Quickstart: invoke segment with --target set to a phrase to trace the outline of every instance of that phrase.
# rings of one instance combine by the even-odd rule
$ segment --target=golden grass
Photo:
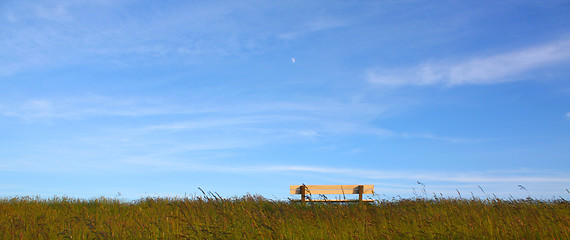
[[[132,202],[102,198],[87,200],[64,198],[43,199],[25,197],[0,199],[0,239],[403,239],[415,238],[420,239],[476,238],[505,239],[570,239],[570,203],[565,200],[541,200],[461,199],[449,198],[429,199],[421,198],[377,201],[372,204],[302,204],[294,202],[269,200],[258,196],[245,196],[225,199],[211,194],[211,197],[173,198],[146,198]]]

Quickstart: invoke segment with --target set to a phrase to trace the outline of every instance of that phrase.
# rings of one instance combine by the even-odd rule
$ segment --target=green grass
[[[296,202],[274,201],[257,196],[248,196],[225,199],[212,195],[212,197],[196,197],[179,199],[165,198],[147,198],[132,202],[102,198],[90,200],[63,198],[42,199],[38,198],[6,198],[0,200],[0,239],[407,239],[411,238],[422,239],[475,238],[482,239],[570,239],[570,203],[565,200],[543,200],[460,199],[450,198],[428,199],[421,198],[378,201],[372,204],[301,204]]]

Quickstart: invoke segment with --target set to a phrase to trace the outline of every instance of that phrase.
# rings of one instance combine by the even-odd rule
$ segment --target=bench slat
[[[316,189],[345,189],[356,188],[361,185],[307,185],[306,184],[307,188]],[[290,185],[290,189],[294,189],[299,188],[303,185]],[[363,185],[365,189],[373,189],[374,187],[374,185]]]
[[[310,199],[312,200],[307,200],[307,202],[359,202],[359,200],[357,199]],[[361,201],[366,202],[373,202],[376,200],[370,199],[364,199]],[[299,199],[296,199],[294,200],[291,201],[297,202],[302,201]]]
[[[334,190],[329,189],[327,190],[315,190],[307,189],[305,194],[309,195],[314,194],[312,195],[321,194],[359,194],[358,189]],[[295,190],[291,190],[289,194],[301,194],[300,188]],[[363,194],[373,194],[375,190],[367,189],[369,190],[364,189]]]

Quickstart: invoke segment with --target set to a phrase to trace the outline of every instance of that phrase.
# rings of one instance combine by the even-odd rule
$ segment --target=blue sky
[[[570,198],[570,95],[570,2],[566,1],[150,1],[119,0],[71,1],[7,1],[0,3],[0,196],[64,196],[86,198],[102,196],[132,198],[151,196],[180,196],[199,193],[198,187],[227,197],[252,193],[275,199],[287,199],[289,184],[375,184],[378,197],[415,196],[425,184],[427,194],[495,196],[504,197]]]

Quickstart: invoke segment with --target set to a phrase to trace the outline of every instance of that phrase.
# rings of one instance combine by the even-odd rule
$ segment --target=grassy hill
[[[61,198],[44,199],[23,197],[0,199],[0,239],[366,239],[439,238],[544,239],[570,239],[570,203],[565,200],[541,200],[461,199],[451,198],[429,199],[420,198],[377,201],[371,204],[301,204],[296,202],[268,200],[259,196],[246,196],[228,199],[212,196],[173,199],[169,198],[147,198],[132,202],[103,198],[88,200]]]

